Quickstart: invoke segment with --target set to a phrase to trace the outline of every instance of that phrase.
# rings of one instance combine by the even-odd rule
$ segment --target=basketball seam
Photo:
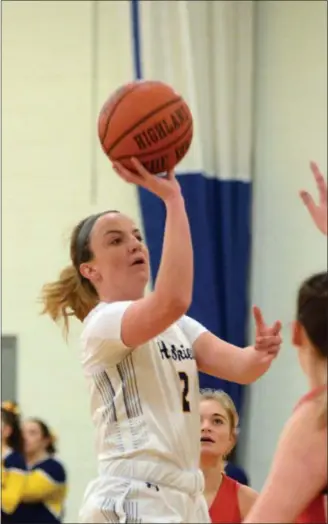
[[[108,115],[105,128],[105,132],[101,138],[101,140],[105,140],[108,130],[109,125],[114,113],[119,105],[123,100],[126,96],[133,92],[142,86],[142,83],[140,83],[123,93],[123,94],[116,102],[112,108],[111,113]]]
[[[122,139],[144,122],[150,117],[154,115],[158,112],[183,99],[181,98],[183,97],[176,97],[176,98],[159,106],[154,110],[148,113],[141,119],[135,124],[128,129],[121,135],[115,141],[111,146],[110,148],[105,150],[107,155],[109,155],[114,148],[120,143]]]
[[[156,154],[168,149],[175,144],[184,137],[193,126],[193,125],[192,121],[187,128],[185,130],[177,139],[165,146],[161,147],[161,148],[156,150],[152,150],[147,153],[147,152],[140,154],[136,154],[136,158],[140,159],[145,156],[148,156]],[[124,155],[126,156],[121,156],[114,160],[119,162],[121,162],[119,161],[131,158],[131,155]]]

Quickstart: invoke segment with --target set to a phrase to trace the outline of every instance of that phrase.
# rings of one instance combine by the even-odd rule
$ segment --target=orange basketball
[[[111,161],[119,161],[126,167],[133,170],[133,166],[130,161],[131,157],[136,157],[150,173],[157,174],[166,172],[176,166],[186,154],[191,144],[193,133],[193,121],[191,112],[188,106],[181,96],[174,91],[170,86],[158,81],[137,81],[125,85],[118,89],[105,103],[100,112],[98,123],[98,133],[102,148]]]

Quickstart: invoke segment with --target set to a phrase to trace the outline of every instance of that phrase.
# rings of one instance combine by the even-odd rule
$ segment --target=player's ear
[[[292,342],[294,346],[299,347],[302,345],[302,338],[303,340],[302,333],[302,329],[303,329],[301,325],[298,321],[294,321],[292,324]]]
[[[98,272],[96,265],[91,262],[85,262],[81,264],[79,268],[81,275],[92,283],[94,283],[98,282],[101,278],[99,271]]]

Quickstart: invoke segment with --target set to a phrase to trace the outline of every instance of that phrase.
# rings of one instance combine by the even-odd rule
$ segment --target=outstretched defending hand
[[[315,162],[311,162],[310,167],[315,179],[317,185],[319,196],[319,202],[320,203],[316,204],[311,194],[302,189],[300,192],[300,196],[303,202],[307,208],[316,226],[324,235],[328,235],[327,214],[327,183],[324,178],[323,174],[320,171],[318,166]]]

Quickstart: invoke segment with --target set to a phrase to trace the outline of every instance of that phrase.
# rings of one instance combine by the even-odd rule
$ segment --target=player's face
[[[22,430],[24,441],[24,452],[30,454],[45,450],[48,444],[48,440],[43,437],[41,429],[38,423],[31,421],[25,421],[22,426]]]
[[[90,241],[90,247],[94,257],[89,263],[80,265],[85,277],[86,275],[97,288],[101,287],[108,295],[112,295],[117,300],[136,299],[142,296],[149,277],[149,255],[139,230],[130,218],[119,213],[110,213],[100,217],[95,224],[92,231]],[[87,274],[83,271],[81,266],[85,266]]]
[[[225,409],[218,400],[211,399],[202,400],[200,405],[201,423],[201,450],[202,456],[209,454],[218,458],[223,456],[230,452],[234,444],[234,437],[231,430],[229,418]]]

